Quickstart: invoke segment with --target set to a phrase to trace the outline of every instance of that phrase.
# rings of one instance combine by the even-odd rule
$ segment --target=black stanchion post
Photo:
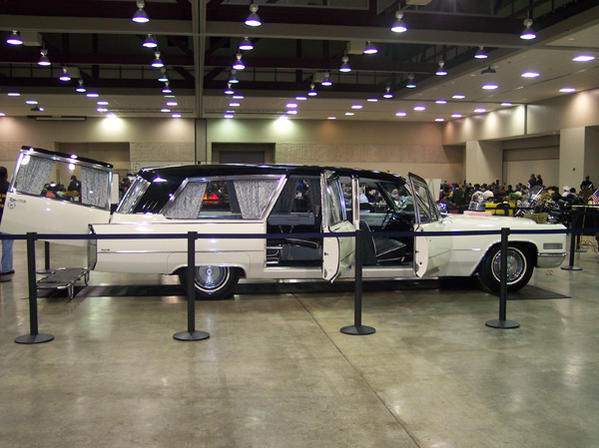
[[[45,241],[44,244],[44,269],[42,270],[38,270],[37,273],[40,274],[48,274],[54,272],[51,268],[50,263],[50,245],[49,241]]]
[[[188,254],[187,277],[187,309],[188,327],[187,331],[179,332],[173,335],[174,339],[182,341],[195,341],[207,339],[210,337],[209,333],[202,331],[196,331],[195,326],[195,291],[194,286],[195,264],[195,243],[197,236],[197,232],[188,232]]]
[[[521,325],[516,321],[506,320],[507,285],[507,267],[508,245],[508,237],[511,229],[505,227],[501,229],[500,271],[500,280],[499,315],[499,319],[495,320],[490,320],[486,322],[486,326],[494,328],[507,329],[517,328]]]
[[[562,266],[561,269],[571,271],[579,271],[583,270],[582,267],[576,266],[574,264],[574,257],[576,250],[575,248],[576,244],[576,221],[574,217],[576,212],[573,211],[572,217],[570,223],[570,247],[569,262],[568,266]]]
[[[37,233],[27,233],[27,252],[28,274],[29,302],[30,326],[30,334],[20,336],[15,339],[15,342],[21,344],[37,344],[52,341],[55,336],[48,334],[40,334],[38,331],[37,295],[37,285],[35,267],[36,269],[35,248],[35,242],[37,238]]]
[[[362,325],[362,258],[361,249],[363,235],[363,231],[358,228],[355,232],[355,279],[354,302],[354,325],[346,326],[341,328],[340,331],[345,334],[354,335],[366,335],[375,333],[375,328],[368,326]]]

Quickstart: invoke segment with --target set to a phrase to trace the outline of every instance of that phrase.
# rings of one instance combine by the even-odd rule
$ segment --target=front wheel
[[[210,299],[221,299],[231,297],[238,282],[239,276],[237,269],[225,266],[195,266],[193,283],[197,298]],[[187,286],[188,269],[184,268],[180,273],[180,280],[182,285]]]
[[[507,284],[508,290],[513,291],[520,289],[528,283],[532,274],[534,268],[532,260],[525,249],[519,246],[509,246],[507,256]],[[490,249],[483,259],[479,268],[479,272],[480,280],[484,286],[492,291],[498,291],[500,288],[501,248],[497,245]]]

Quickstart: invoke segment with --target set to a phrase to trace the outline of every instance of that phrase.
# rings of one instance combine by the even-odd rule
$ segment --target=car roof
[[[191,165],[169,166],[145,168],[139,171],[138,175],[145,179],[150,181],[157,176],[175,177],[184,178],[203,177],[249,175],[266,175],[270,174],[281,175],[314,176],[318,176],[323,172],[328,170],[333,171],[340,176],[353,176],[375,178],[382,181],[406,182],[402,176],[376,171],[337,167],[277,164],[262,164],[258,165],[242,164],[203,164],[201,165]]]

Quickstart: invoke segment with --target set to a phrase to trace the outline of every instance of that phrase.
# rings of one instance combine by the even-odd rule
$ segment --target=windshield
[[[410,173],[409,178],[412,186],[416,209],[417,222],[421,224],[433,222],[439,220],[439,213],[426,182],[420,177]]]

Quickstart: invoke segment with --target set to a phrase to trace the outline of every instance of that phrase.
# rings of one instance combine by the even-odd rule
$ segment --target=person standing
[[[14,240],[2,239],[2,246],[1,267],[0,276],[0,282],[6,282],[12,280],[7,275],[14,274],[13,265],[13,246]],[[9,184],[7,179],[8,175],[6,167],[0,165],[0,224],[1,222],[6,199],[6,195],[8,191]]]

